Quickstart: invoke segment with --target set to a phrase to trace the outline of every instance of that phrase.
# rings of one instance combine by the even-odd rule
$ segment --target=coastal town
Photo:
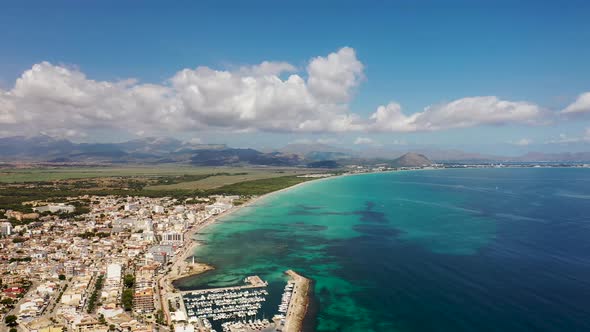
[[[89,212],[74,216],[75,204],[32,201],[33,213],[24,213],[8,210],[3,213],[8,219],[0,223],[1,275],[0,311],[7,330],[28,331],[103,331],[114,330],[137,331],[153,331],[155,326],[170,327],[171,320],[167,298],[158,285],[163,285],[182,275],[208,269],[193,264],[182,262],[193,246],[191,238],[194,233],[216,217],[231,209],[238,196],[218,196],[180,201],[167,198],[98,196],[68,197],[71,202],[88,202]],[[175,331],[185,331],[176,327]]]
[[[214,195],[179,198],[112,195],[82,195],[57,199],[33,200],[21,203],[28,207],[27,212],[1,208],[0,231],[0,331],[52,332],[161,331],[187,332],[202,331],[299,331],[305,315],[311,289],[310,280],[292,271],[286,271],[286,284],[280,305],[272,316],[265,317],[261,310],[268,297],[267,283],[258,276],[244,276],[245,285],[200,290],[180,291],[173,284],[176,280],[209,271],[215,267],[195,260],[194,253],[198,244],[193,236],[221,217],[255,201],[255,197],[235,195]],[[297,176],[308,181],[337,176],[392,171],[440,168],[444,165],[433,165],[392,169],[385,166],[375,165],[371,167],[353,166],[343,173],[311,173]]]
[[[194,234],[248,200],[239,196],[217,195],[189,198],[182,200],[166,197],[162,198],[83,195],[58,201],[42,200],[25,202],[33,212],[27,213],[10,210],[0,210],[6,218],[0,221],[0,290],[1,331],[58,332],[72,331],[87,332],[125,331],[141,332],[158,331],[192,332],[197,331],[215,331],[215,326],[225,331],[245,331],[270,330],[295,331],[299,328],[285,328],[290,297],[285,301],[272,322],[267,319],[257,319],[261,305],[266,299],[266,282],[255,276],[246,278],[248,285],[220,290],[208,290],[216,293],[196,298],[177,290],[172,284],[174,280],[208,271],[214,267],[198,262],[192,256],[198,243],[192,239]],[[291,271],[288,285],[290,293],[300,277]],[[203,307],[195,313],[197,303]],[[288,312],[302,311],[298,308]]]
[[[387,1],[144,1],[0,0],[0,215],[0,332],[590,332],[590,0],[548,1],[391,0]]]
[[[215,267],[195,260],[193,255],[198,244],[193,236],[224,215],[255,201],[257,197],[225,194],[187,197],[149,197],[117,194],[105,195],[89,194],[24,201],[12,209],[0,207],[0,306],[1,328],[10,331],[44,332],[165,331],[183,332],[204,331],[299,331],[305,316],[311,281],[291,270],[285,272],[286,283],[280,306],[268,317],[263,316],[270,311],[261,309],[268,298],[267,283],[257,276],[244,276],[245,284],[215,289],[180,291],[173,284],[176,280],[209,271]],[[351,166],[344,173],[309,172],[295,177],[295,184],[341,175],[389,171],[394,169],[378,165],[373,167]],[[134,185],[133,179],[109,179],[112,185]],[[52,184],[71,191],[72,182]],[[44,182],[41,186],[49,195],[53,188]],[[23,183],[15,185],[23,191],[32,184]],[[74,183],[79,186],[87,184],[82,180]],[[398,170],[416,169],[410,166]]]

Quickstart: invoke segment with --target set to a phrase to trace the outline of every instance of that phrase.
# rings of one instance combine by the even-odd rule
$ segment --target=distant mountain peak
[[[412,152],[409,152],[405,154],[394,160],[393,160],[392,164],[397,167],[417,167],[428,166],[432,165],[432,161],[431,161],[424,155]]]

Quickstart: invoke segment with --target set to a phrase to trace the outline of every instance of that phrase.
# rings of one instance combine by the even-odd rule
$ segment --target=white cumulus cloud
[[[562,114],[573,114],[590,113],[590,92],[587,92],[580,94],[574,102],[561,111]]]
[[[23,73],[9,90],[0,90],[0,133],[21,134],[53,133],[62,137],[84,137],[86,131],[95,130],[123,131],[143,135],[173,135],[178,132],[190,133],[210,129],[223,129],[246,133],[255,131],[282,132],[323,133],[384,131],[389,132],[406,132],[429,131],[485,125],[500,125],[514,123],[528,124],[536,122],[543,115],[540,107],[529,102],[502,100],[495,96],[462,98],[445,104],[432,105],[417,113],[404,113],[400,104],[394,102],[378,107],[376,111],[367,117],[351,112],[349,104],[357,88],[364,78],[364,67],[353,48],[345,47],[327,55],[311,58],[303,72],[287,62],[266,61],[256,65],[240,67],[234,70],[219,70],[203,66],[183,69],[161,84],[145,84],[133,79],[114,81],[99,81],[89,78],[79,69],[42,62],[34,65]]]
[[[337,103],[347,102],[350,98],[352,89],[358,85],[363,76],[363,64],[357,59],[355,50],[349,47],[344,47],[337,52],[331,54],[326,57],[317,57],[311,61],[307,68],[309,76],[308,81],[309,89],[313,95],[322,100],[331,101]]]
[[[181,70],[163,84],[142,84],[132,79],[113,82],[92,80],[79,70],[42,62],[25,71],[10,91],[0,90],[0,130],[7,131],[38,133],[42,131],[60,131],[111,128],[148,134],[182,130],[189,131],[213,127],[226,128],[246,132],[255,130],[300,132],[347,131],[361,128],[361,122],[358,116],[350,113],[347,105],[362,75],[363,65],[356,57],[354,49],[346,47],[324,57],[316,57],[309,62],[307,77],[293,74],[282,80],[280,75],[298,70],[287,62],[263,62],[258,65],[240,68],[234,71],[218,70],[207,67]]]
[[[514,123],[533,124],[542,117],[542,111],[539,106],[528,102],[520,101],[510,101],[502,100],[494,96],[484,96],[482,97],[470,97],[458,99],[448,103],[428,106],[423,111],[407,115],[403,113],[400,104],[393,102],[387,105],[378,107],[377,111],[371,115],[372,127],[377,130],[386,131],[408,132],[444,130],[444,129],[472,127],[482,125],[502,125]]]
[[[252,66],[245,66],[240,68],[240,74],[245,75],[264,76],[269,75],[273,76],[275,75],[279,75],[285,72],[294,72],[298,69],[292,65],[286,62],[279,62],[265,61],[260,64]]]

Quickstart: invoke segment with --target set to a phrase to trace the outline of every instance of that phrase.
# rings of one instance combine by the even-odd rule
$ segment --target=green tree
[[[96,281],[95,284],[95,288],[88,301],[88,306],[87,311],[88,313],[92,313],[95,308],[97,303],[96,302],[99,298],[99,293],[103,286],[103,281],[104,275],[99,275],[101,276],[98,276]]]
[[[126,288],[131,288],[133,287],[135,282],[135,278],[133,275],[129,274],[128,274],[124,276],[124,284]]]
[[[5,317],[5,324],[8,326],[14,327],[14,326],[18,325],[17,321],[18,317],[14,315],[9,315]]]
[[[129,288],[128,288],[124,290],[122,294],[122,303],[123,307],[126,311],[130,311],[132,310],[133,302],[133,290]]]
[[[11,332],[17,332],[17,329],[16,328],[12,328],[8,331]]]
[[[5,298],[0,301],[0,304],[7,305],[13,304],[14,301],[12,299],[8,298]]]
[[[64,281],[62,280],[66,280],[66,276],[62,274],[61,273],[58,277],[58,279]]]
[[[155,316],[156,318],[156,323],[161,325],[165,325],[164,313],[163,313],[162,309],[159,309],[156,314]]]

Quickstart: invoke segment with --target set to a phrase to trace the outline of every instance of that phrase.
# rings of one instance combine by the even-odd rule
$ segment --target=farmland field
[[[29,182],[52,181],[72,179],[84,179],[110,177],[165,177],[187,175],[200,175],[222,173],[238,174],[245,173],[249,174],[237,176],[231,175],[228,179],[221,178],[218,183],[214,176],[202,185],[208,188],[216,185],[220,186],[237,182],[271,177],[285,175],[302,174],[310,171],[304,170],[272,168],[211,167],[196,167],[173,165],[163,165],[161,166],[94,167],[50,168],[20,169],[0,169],[0,183],[16,183]],[[162,189],[183,189],[171,187],[175,185],[164,185]],[[198,188],[189,186],[187,189]]]
[[[122,195],[126,196],[171,197],[179,199],[217,194],[227,194],[248,196],[259,195],[294,185],[311,179],[298,177],[298,175],[321,172],[320,170],[297,168],[213,167],[194,167],[165,165],[157,167],[153,166],[101,167],[59,168],[0,169],[0,211],[9,209],[26,213],[31,212],[31,207],[22,203],[37,200],[58,200],[67,197],[76,197],[86,195]]]
[[[284,176],[306,174],[305,170],[251,170],[243,169],[239,172],[232,172],[232,175],[214,175],[200,180],[194,181],[183,182],[167,185],[154,185],[145,187],[146,190],[193,190],[197,189],[204,190],[211,189],[247,181],[266,179]]]

